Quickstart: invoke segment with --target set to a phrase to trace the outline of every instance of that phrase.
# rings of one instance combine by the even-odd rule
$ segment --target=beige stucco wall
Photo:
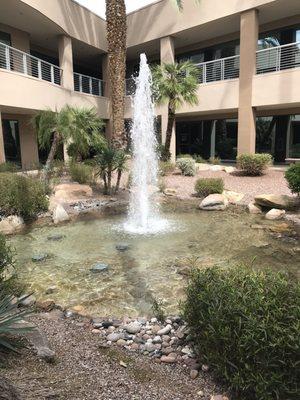
[[[98,114],[101,118],[108,119],[108,112],[109,101],[107,98],[85,94],[65,89],[64,88],[36,78],[30,77],[17,73],[0,69],[0,79],[1,83],[0,98],[0,104],[2,108],[10,107],[22,110],[34,111],[49,108],[53,110],[59,110],[67,104],[80,107],[96,107]]]
[[[6,32],[6,33],[10,34],[11,38],[11,46],[16,48],[25,52],[29,52],[30,50],[30,37],[28,33],[23,31],[4,24],[0,24],[0,31]]]
[[[30,116],[20,116],[17,118],[19,122],[20,144],[21,152],[22,168],[26,170],[30,169],[34,169],[38,166],[39,162],[38,148],[36,132],[33,126]]]

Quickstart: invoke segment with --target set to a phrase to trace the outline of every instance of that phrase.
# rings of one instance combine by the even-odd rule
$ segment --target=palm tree
[[[38,139],[40,147],[46,149],[50,148],[43,174],[43,178],[46,179],[52,166],[54,158],[57,152],[59,145],[63,143],[73,143],[74,147],[82,154],[86,154],[91,145],[99,146],[104,143],[104,139],[101,134],[103,123],[101,119],[97,117],[95,110],[82,108],[74,108],[66,105],[60,112],[54,112],[51,110],[44,110],[39,112],[34,118],[34,122],[38,135]]]
[[[107,31],[108,53],[108,73],[111,84],[111,95],[112,117],[112,139],[115,147],[120,148],[124,147],[125,143],[125,127],[124,120],[125,98],[125,87],[126,65],[126,45],[127,23],[125,1],[123,0],[106,0],[106,13]]]
[[[153,68],[153,81],[155,101],[158,104],[168,103],[168,122],[166,132],[166,138],[162,155],[162,159],[166,160],[170,158],[170,148],[172,133],[174,127],[176,110],[186,102],[191,105],[194,105],[198,103],[197,93],[198,81],[198,76],[199,72],[197,67],[189,61],[184,62],[158,65]]]

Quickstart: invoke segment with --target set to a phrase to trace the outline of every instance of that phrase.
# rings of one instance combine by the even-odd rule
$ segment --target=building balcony
[[[97,96],[104,96],[104,81],[97,78],[82,74],[76,73],[74,73],[74,90],[78,92],[92,95]]]

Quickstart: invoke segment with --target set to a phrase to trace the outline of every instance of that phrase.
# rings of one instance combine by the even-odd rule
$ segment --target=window
[[[19,135],[19,126],[18,121],[5,119],[3,121],[2,119],[3,131],[4,147],[6,160],[12,162],[19,164],[21,164],[20,140]]]

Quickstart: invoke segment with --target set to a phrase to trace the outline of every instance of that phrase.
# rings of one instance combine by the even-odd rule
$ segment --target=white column
[[[161,39],[160,42],[160,53],[161,63],[174,63],[175,61],[174,39],[169,36]],[[168,121],[168,108],[166,104],[162,109],[161,118],[162,142],[165,143],[167,125]],[[171,144],[170,148],[171,156],[171,161],[175,163],[176,155],[176,123],[173,128]]]
[[[59,63],[62,70],[62,76],[61,85],[66,89],[73,91],[74,89],[73,61],[72,42],[71,38],[65,35],[61,35],[59,38]]]

